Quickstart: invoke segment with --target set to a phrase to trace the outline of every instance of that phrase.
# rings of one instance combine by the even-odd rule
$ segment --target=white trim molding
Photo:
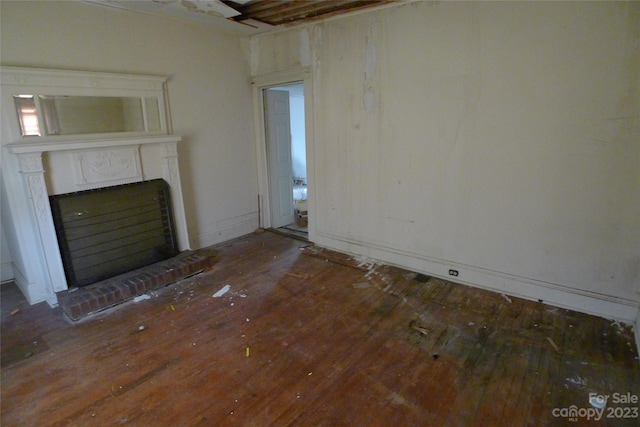
[[[299,82],[304,83],[305,133],[308,200],[307,198],[308,220],[308,240],[315,243],[315,217],[316,213],[315,202],[315,187],[316,183],[315,174],[314,117],[314,87],[311,67],[300,67],[298,68],[254,76],[251,81],[253,86],[254,102],[254,116],[258,173],[259,203],[259,223],[262,227],[271,228],[270,201],[267,150],[264,115],[264,101],[263,90],[270,87]]]
[[[338,236],[329,231],[320,229],[316,233],[318,245],[346,253],[363,256],[413,271],[463,284],[529,300],[537,301],[557,307],[594,315],[636,326],[636,335],[640,315],[638,302],[574,289],[557,284],[549,283],[480,268],[422,256],[418,254],[378,245],[371,242]],[[449,274],[449,269],[454,269],[460,274],[453,279]]]

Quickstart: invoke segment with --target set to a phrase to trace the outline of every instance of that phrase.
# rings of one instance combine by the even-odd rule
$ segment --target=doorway
[[[305,116],[304,82],[296,82],[287,84],[263,88],[265,135],[266,142],[271,228],[283,233],[308,240],[308,200]]]

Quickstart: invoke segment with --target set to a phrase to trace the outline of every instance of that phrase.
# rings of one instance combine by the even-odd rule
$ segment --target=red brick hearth
[[[59,305],[65,314],[73,320],[77,320],[89,314],[97,312],[113,306],[155,289],[161,288],[198,273],[211,268],[216,263],[216,257],[214,252],[210,250],[200,250],[198,251],[185,251],[173,258],[131,271],[96,283],[91,285],[62,292],[58,294]]]

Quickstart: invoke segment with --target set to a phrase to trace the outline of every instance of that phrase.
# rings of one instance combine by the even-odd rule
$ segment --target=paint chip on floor
[[[228,285],[223,286],[223,287],[211,296],[214,298],[218,298],[222,296],[230,290],[230,285],[226,284]]]
[[[511,304],[512,302],[511,298],[510,298],[506,295],[502,293],[500,295],[509,303]]]
[[[358,289],[362,289],[367,288],[370,286],[369,283],[365,282],[361,282],[359,283],[355,283],[351,285],[353,288]]]

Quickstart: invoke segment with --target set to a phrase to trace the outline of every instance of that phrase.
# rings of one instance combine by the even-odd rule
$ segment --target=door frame
[[[308,219],[308,238],[310,242],[315,241],[316,235],[315,206],[315,157],[313,140],[314,134],[313,119],[314,115],[313,106],[313,94],[312,75],[310,67],[302,67],[296,69],[256,76],[252,78],[254,102],[254,115],[256,142],[258,186],[259,219],[261,228],[271,228],[271,196],[269,186],[269,170],[264,111],[264,101],[263,90],[271,87],[303,82],[304,86],[305,128],[306,162],[308,197],[307,201]]]

